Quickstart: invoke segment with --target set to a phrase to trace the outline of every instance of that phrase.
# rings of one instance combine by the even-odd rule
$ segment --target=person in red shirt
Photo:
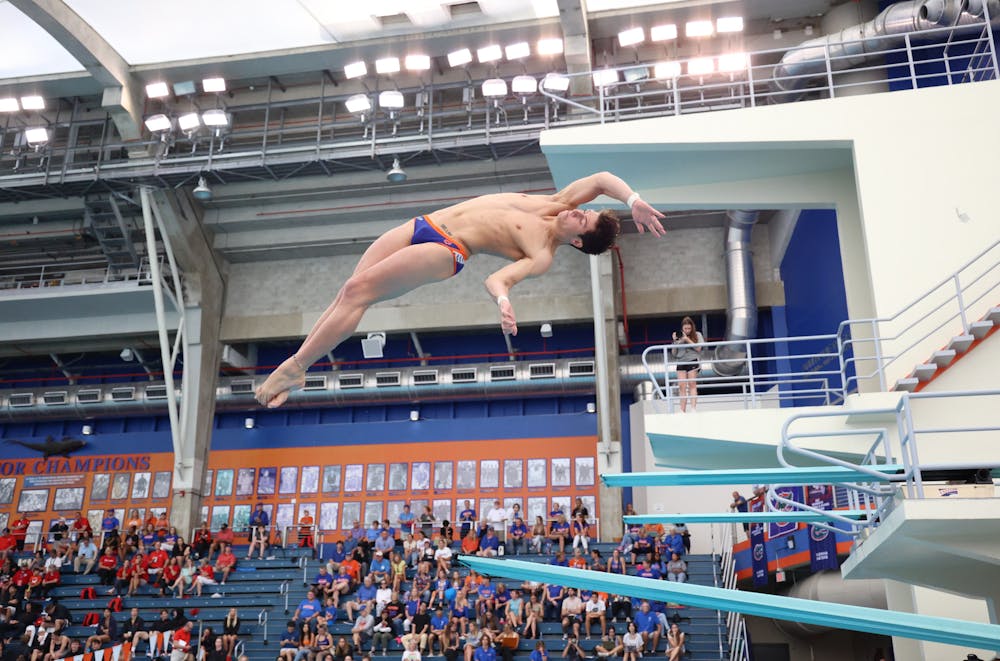
[[[215,571],[207,559],[203,559],[197,575],[194,579],[192,587],[188,592],[194,591],[198,597],[202,597],[202,590],[204,585],[209,585],[213,586],[218,584],[215,578]]]
[[[43,571],[40,569],[32,569],[28,581],[28,587],[25,593],[24,599],[27,600],[36,596],[41,587],[43,579]]]
[[[113,593],[113,587],[115,583],[115,571],[118,566],[118,557],[113,548],[109,546],[99,558],[97,573],[101,579],[101,585],[110,586]]]
[[[40,592],[43,597],[46,597],[51,589],[56,587],[60,584],[61,578],[60,569],[51,564],[48,569],[42,574],[41,588]]]
[[[172,649],[170,661],[184,661],[192,656],[191,639],[191,632],[195,623],[189,620],[179,629],[174,632],[172,639]]]
[[[150,576],[148,572],[148,557],[137,555],[132,558],[131,565],[132,569],[127,596],[131,597],[144,585],[150,582]]]
[[[19,518],[12,523],[11,528],[11,532],[15,540],[17,551],[23,551],[28,528],[30,526],[30,522],[23,514],[19,513]]]
[[[169,560],[169,556],[161,547],[161,542],[155,542],[152,550],[146,557],[146,565],[148,574],[153,580],[157,579],[159,574],[167,564]]]
[[[20,565],[17,571],[12,575],[11,583],[21,591],[23,591],[28,585],[31,576],[31,572],[28,566]]]
[[[160,580],[158,585],[161,595],[166,596],[167,590],[172,588],[175,584],[181,573],[180,557],[173,557],[163,569],[160,576]]]
[[[234,541],[234,532],[227,526],[229,525],[224,522],[216,535],[215,539],[206,558],[211,559],[212,554],[217,550],[221,552],[226,545],[231,545]]]
[[[237,561],[235,556],[232,552],[231,546],[227,544],[223,549],[217,559],[215,567],[215,571],[221,573],[221,584],[225,584],[229,575],[235,567]]]
[[[193,541],[194,551],[198,557],[208,557],[213,541],[211,532],[207,521],[203,521],[201,527],[195,532]]]
[[[72,525],[72,531],[74,534],[74,539],[78,539],[81,534],[85,532],[93,533],[89,519],[83,516],[81,512],[76,512],[76,515]]]
[[[13,552],[16,547],[16,541],[9,528],[4,528],[1,536],[0,534],[0,564],[7,560],[8,556]]]

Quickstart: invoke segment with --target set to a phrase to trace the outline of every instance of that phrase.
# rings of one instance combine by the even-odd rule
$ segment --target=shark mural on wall
[[[37,451],[42,453],[45,459],[55,456],[69,457],[74,452],[87,446],[87,441],[65,435],[62,439],[58,440],[49,435],[44,442],[31,442],[9,439],[5,442],[9,444],[13,444]]]

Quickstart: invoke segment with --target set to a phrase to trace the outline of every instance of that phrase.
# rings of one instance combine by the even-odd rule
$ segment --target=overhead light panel
[[[406,69],[412,71],[425,70],[429,70],[431,66],[431,60],[430,56],[423,54],[413,54],[405,56],[405,65]]]
[[[480,63],[486,63],[498,60],[502,58],[503,54],[500,45],[493,44],[477,50],[477,58]]]
[[[388,74],[395,73],[400,71],[400,62],[398,57],[389,57],[385,58],[382,58],[375,61],[375,66],[377,74]]]
[[[190,96],[195,94],[197,91],[196,85],[194,81],[184,81],[172,84],[174,95],[178,97]]]
[[[25,130],[25,138],[30,145],[39,145],[47,143],[49,140],[49,133],[47,128],[43,127],[32,127]]]
[[[710,20],[687,21],[685,28],[685,33],[687,37],[704,37],[711,36],[714,32],[713,24]]]
[[[565,92],[569,88],[570,80],[568,76],[556,73],[549,73],[543,78],[541,85],[542,89],[553,91]]]
[[[624,78],[627,83],[633,83],[648,79],[649,75],[649,69],[645,66],[633,66],[635,67],[630,67],[624,70]]]
[[[213,127],[227,127],[230,123],[230,117],[224,110],[218,109],[212,109],[202,113],[202,120],[206,126]]]
[[[595,71],[592,74],[593,81],[595,87],[605,87],[617,83],[619,79],[618,71],[613,69],[605,69],[601,70]]]
[[[30,95],[28,96],[22,96],[20,101],[23,110],[44,110],[45,106],[45,102],[43,97],[36,95]]]
[[[0,98],[0,112],[18,112],[20,109],[20,105],[16,97],[7,97],[5,98]]]
[[[536,52],[540,55],[553,55],[562,53],[564,48],[563,40],[560,38],[546,38],[538,41],[536,45]]]
[[[507,60],[517,60],[530,56],[530,45],[526,42],[519,42],[505,46],[505,53]]]
[[[652,27],[650,31],[650,40],[656,42],[677,39],[678,33],[676,24],[664,24]]]
[[[453,67],[468,65],[472,60],[472,52],[467,48],[463,48],[449,53],[448,58],[449,65]]]
[[[744,28],[744,20],[742,16],[731,16],[729,17],[721,17],[716,20],[716,30],[720,33],[742,32]]]
[[[387,109],[398,109],[403,107],[404,103],[404,97],[401,91],[395,90],[388,90],[380,92],[379,96],[379,107]]]
[[[631,46],[643,42],[645,39],[645,32],[643,27],[636,27],[619,32],[618,37],[620,46],[625,47]]]
[[[527,75],[519,75],[514,77],[511,84],[511,88],[514,93],[522,95],[533,94],[537,91],[537,81],[533,76]]]
[[[204,92],[209,93],[218,93],[225,92],[227,88],[226,80],[221,77],[203,78],[202,85]]]
[[[715,69],[715,62],[713,58],[698,58],[688,61],[688,75],[697,76],[713,73]]]
[[[658,79],[673,79],[679,77],[682,72],[682,68],[680,62],[668,61],[658,63],[654,65],[654,77]]]
[[[496,99],[506,97],[508,89],[506,81],[499,78],[485,80],[482,86],[482,90],[484,97]]]
[[[345,77],[349,79],[354,79],[367,75],[367,64],[363,61],[359,61],[347,64],[344,68]]]
[[[371,109],[371,103],[369,98],[366,94],[361,93],[350,96],[345,102],[345,105],[348,111],[356,114],[366,112]]]
[[[746,53],[741,52],[722,55],[718,58],[718,67],[720,72],[734,72],[746,70],[749,63],[749,59]]]
[[[186,133],[189,133],[198,129],[201,127],[201,120],[200,116],[196,111],[178,116],[178,123],[180,130]]]
[[[155,133],[158,132],[169,131],[172,127],[172,123],[169,117],[164,114],[155,114],[145,119],[145,124],[148,130]]]
[[[170,93],[167,83],[163,82],[155,82],[150,84],[146,85],[146,93],[148,98],[162,98],[168,96]]]

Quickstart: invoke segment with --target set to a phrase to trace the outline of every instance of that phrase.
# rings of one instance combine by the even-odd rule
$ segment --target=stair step
[[[925,382],[930,380],[938,370],[938,367],[934,362],[917,365],[914,370],[913,375],[921,382]]]
[[[944,367],[950,364],[956,358],[956,352],[953,350],[948,349],[936,351],[932,354],[931,361],[939,367]]]
[[[949,342],[947,346],[948,349],[953,350],[959,353],[963,353],[967,351],[976,338],[974,336],[964,334],[953,337]]]
[[[998,306],[991,309],[983,319],[988,320],[995,324],[1000,324],[1000,306]]]
[[[981,320],[970,323],[970,334],[978,340],[986,336],[992,329],[994,325],[994,322],[990,320]]]
[[[903,392],[913,392],[919,384],[918,378],[914,377],[905,377],[907,378],[902,378],[897,381],[893,388],[894,391]]]

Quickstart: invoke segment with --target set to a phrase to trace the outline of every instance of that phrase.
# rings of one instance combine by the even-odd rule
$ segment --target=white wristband
[[[505,301],[509,303],[509,298],[505,295],[499,295],[496,300],[498,305]]]
[[[627,198],[626,205],[631,209],[635,202],[641,198],[638,192],[634,192]]]

